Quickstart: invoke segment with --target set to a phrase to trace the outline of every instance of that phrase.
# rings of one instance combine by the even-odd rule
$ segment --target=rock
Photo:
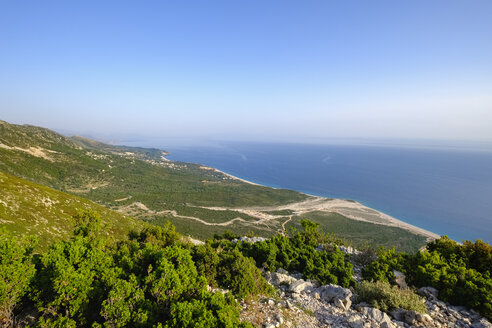
[[[359,307],[359,311],[364,314],[371,319],[375,321],[380,324],[381,327],[385,327],[390,328],[395,327],[391,320],[391,318],[385,313],[375,308],[369,307]]]
[[[283,317],[279,314],[276,316],[276,320],[279,325],[281,325],[285,322],[284,321]]]
[[[392,309],[390,312],[390,314],[395,320],[400,321],[404,321],[406,310],[404,309],[398,308],[400,309]]]
[[[471,327],[474,328],[492,328],[492,324],[485,319],[486,318],[481,318],[481,319],[472,323]]]
[[[305,281],[302,279],[295,281],[289,286],[289,290],[294,293],[300,293],[306,290],[307,288],[312,287],[312,283],[308,281]]]
[[[321,299],[327,302],[332,302],[334,299],[339,298],[349,298],[352,296],[352,292],[348,289],[336,285],[330,284],[328,285],[324,285],[319,288],[317,290],[320,295]]]
[[[336,306],[341,309],[345,311],[349,309],[352,303],[351,299],[352,293],[350,290],[339,286],[330,284],[331,285],[325,285],[318,288],[316,292],[320,295],[320,299],[326,302],[332,302]]]
[[[433,327],[434,325],[434,320],[427,314],[416,313],[415,318],[416,322],[421,326],[428,327]]]
[[[354,248],[350,246],[347,247],[343,246],[338,246],[338,249],[347,254],[353,255],[357,255],[362,253],[361,252]]]
[[[355,317],[349,317],[347,320],[347,324],[352,328],[364,328],[364,321],[360,318],[358,318],[354,316]]]
[[[240,243],[244,242],[253,243],[266,241],[268,239],[261,237],[250,237],[244,236],[242,237],[233,239],[232,241],[233,243],[237,243],[240,242]]]
[[[396,270],[393,270],[393,275],[394,273],[396,283],[400,288],[404,289],[408,288],[408,286],[405,280],[405,276],[403,273]]]
[[[301,279],[303,278],[303,274],[301,273],[291,273],[290,276],[294,277],[296,279]]]
[[[410,324],[408,325],[413,325],[416,321],[416,316],[417,312],[415,311],[406,311],[404,315],[404,319],[405,323]]]
[[[266,280],[271,284],[275,286],[278,286],[282,284],[289,284],[289,285],[296,281],[296,279],[286,274],[280,273],[275,273],[267,272],[265,275]]]
[[[346,311],[350,308],[351,304],[351,302],[350,300],[346,301],[344,301],[340,299],[335,299],[334,301],[334,305],[339,308],[345,311]]]
[[[280,274],[288,275],[289,273],[288,271],[282,268],[279,268],[276,272]]]
[[[418,294],[427,298],[433,299],[437,299],[439,291],[435,288],[431,287],[423,287],[419,289],[418,290]]]

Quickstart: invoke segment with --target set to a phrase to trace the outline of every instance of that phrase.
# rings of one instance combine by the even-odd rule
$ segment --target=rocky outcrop
[[[267,272],[265,275],[266,280],[271,284],[275,286],[278,286],[282,284],[290,285],[292,283],[296,281],[296,279],[295,278],[283,273],[275,272],[276,273]]]
[[[452,306],[439,300],[437,289],[430,287],[423,287],[417,292],[425,298],[428,313],[420,313],[403,309],[392,309],[388,314],[363,303],[353,304],[355,298],[350,289],[331,284],[320,286],[314,281],[307,279],[302,279],[300,274],[291,274],[281,269],[274,273],[266,273],[267,280],[278,290],[279,297],[275,299],[265,299],[259,304],[247,304],[243,302],[243,313],[249,313],[243,317],[261,327],[330,327],[353,328],[404,328],[423,327],[436,328],[459,327],[492,328],[491,324],[474,311],[458,306]]]
[[[243,237],[235,238],[231,241],[234,243],[239,243],[245,242],[252,243],[262,242],[266,240],[267,240],[267,238],[261,237],[253,237],[241,236]]]
[[[330,284],[330,285],[321,286],[317,291],[319,294],[321,299],[328,303],[332,302],[336,306],[341,309],[345,310],[349,309],[352,303],[351,299],[352,295],[351,290],[335,285]]]

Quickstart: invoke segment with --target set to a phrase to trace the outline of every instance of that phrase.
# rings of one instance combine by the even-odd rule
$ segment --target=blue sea
[[[161,147],[171,152],[168,158],[172,160],[199,163],[216,168],[244,179],[272,187],[292,189],[319,196],[357,200],[363,204],[381,211],[404,221],[442,235],[447,235],[456,241],[481,239],[492,242],[492,151],[378,146],[289,144],[224,142],[208,146],[192,147]]]

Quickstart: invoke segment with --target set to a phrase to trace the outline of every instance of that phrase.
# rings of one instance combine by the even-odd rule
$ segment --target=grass
[[[123,239],[131,229],[140,229],[146,224],[139,220],[135,220],[101,206],[85,199],[71,195],[0,172],[0,222],[2,227],[18,235],[28,234],[38,237],[39,249],[43,249],[54,241],[65,239],[71,234],[74,224],[72,217],[80,209],[91,209],[100,213],[103,225],[103,232],[116,239]]]
[[[426,313],[427,310],[422,298],[417,295],[412,289],[401,289],[396,286],[391,286],[388,282],[378,281],[375,282],[363,281],[356,286],[357,300],[360,302],[365,302],[376,308],[386,312],[390,311],[392,309],[403,308],[401,309],[412,310],[422,313]]]

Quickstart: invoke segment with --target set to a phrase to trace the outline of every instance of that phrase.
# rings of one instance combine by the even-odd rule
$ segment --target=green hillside
[[[0,121],[0,171],[73,195],[85,198],[120,213],[159,225],[171,220],[179,232],[203,239],[229,230],[239,234],[253,233],[267,237],[283,232],[294,223],[300,224],[294,210],[278,210],[277,207],[307,200],[311,201],[316,198],[291,190],[277,189],[246,183],[214,169],[196,164],[169,161],[164,158],[165,152],[157,149],[109,145],[82,137],[68,138],[47,129],[26,125],[16,125]],[[425,238],[399,228],[391,228],[352,220],[326,212],[320,223],[325,231],[334,232],[345,240],[360,244],[366,241],[374,245],[393,246],[407,250],[417,249],[425,244]],[[24,213],[31,211],[33,198],[22,199],[19,195],[17,202]],[[318,216],[314,210],[301,216],[305,217]],[[47,234],[56,234],[55,226],[47,229]],[[381,238],[390,229],[392,238]],[[375,233],[371,238],[367,232],[368,228]],[[52,213],[54,217],[60,213]],[[29,229],[20,227],[16,229]]]
[[[38,237],[40,249],[56,241],[68,238],[72,232],[75,223],[72,218],[80,210],[92,210],[100,213],[102,219],[103,233],[114,239],[123,239],[132,228],[137,230],[146,225],[143,221],[133,219],[82,198],[74,196],[46,187],[0,172],[0,226],[18,235],[33,235]]]
[[[187,215],[192,207],[194,215],[215,222],[223,216],[223,212],[204,209],[199,206],[227,206],[231,207],[273,205],[286,204],[308,198],[304,194],[289,190],[275,189],[246,183],[232,178],[218,171],[195,164],[168,161],[161,157],[165,154],[162,150],[108,145],[80,137],[68,138],[47,129],[25,125],[15,125],[0,121],[0,170],[13,175],[62,191],[89,199],[105,206],[142,219],[152,219],[166,217],[179,221],[166,211],[174,211],[179,215]],[[253,227],[248,230],[262,231],[262,228]]]

